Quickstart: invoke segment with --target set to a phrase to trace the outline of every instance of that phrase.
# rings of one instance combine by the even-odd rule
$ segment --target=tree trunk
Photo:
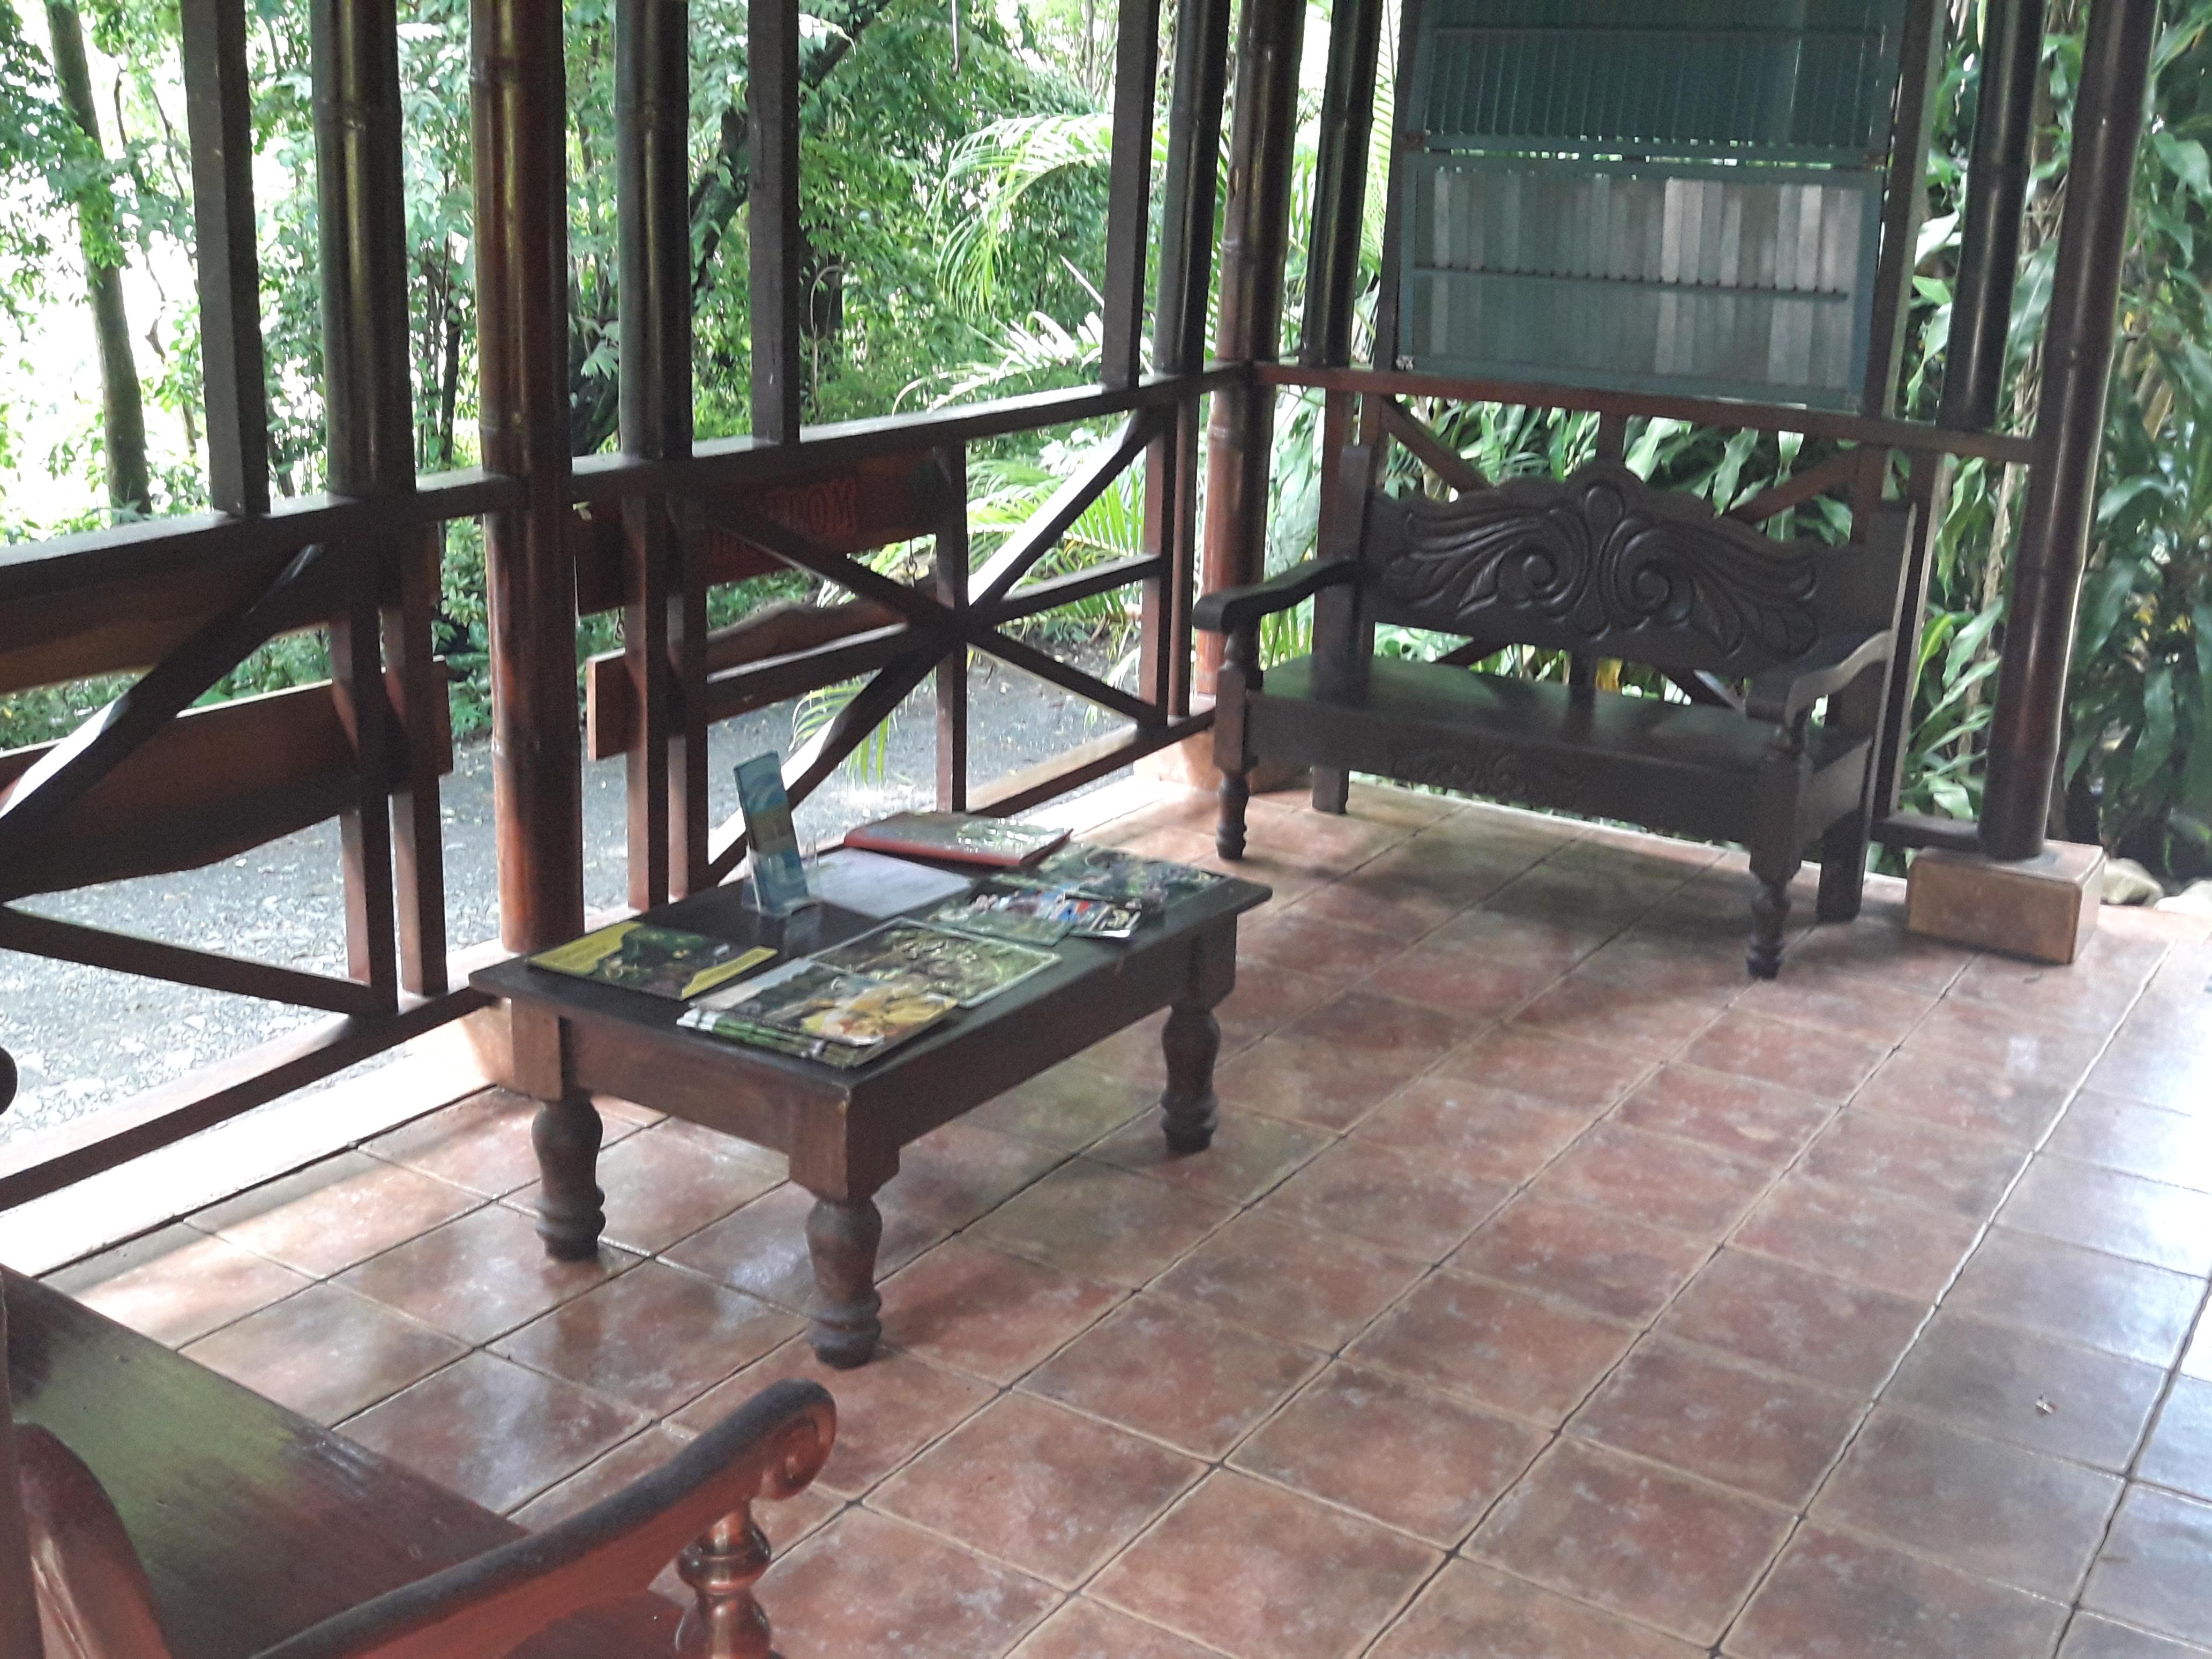
[[[88,185],[78,204],[81,241],[98,349],[101,380],[106,483],[112,507],[119,513],[150,514],[150,489],[143,411],[121,281],[121,248],[116,240],[112,195],[104,178]],[[69,0],[48,0],[46,9],[54,66],[64,103],[83,133],[95,160],[104,156],[79,11]]]

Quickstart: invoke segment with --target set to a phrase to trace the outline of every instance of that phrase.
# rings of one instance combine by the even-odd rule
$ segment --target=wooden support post
[[[969,789],[969,714],[968,672],[969,652],[964,641],[955,641],[935,669],[937,799],[940,811],[967,811]],[[951,481],[946,521],[935,539],[935,592],[940,603],[957,611],[968,603],[969,555],[965,448],[955,446],[940,452],[940,460]]]
[[[398,690],[397,721],[404,753],[390,800],[399,940],[399,976],[402,988],[416,996],[440,997],[448,989],[439,740],[447,693],[442,671],[433,655],[432,623],[440,589],[440,537],[435,530],[415,528],[398,538],[396,580],[382,611],[382,633],[391,682]]]
[[[217,511],[234,515],[263,514],[269,507],[267,409],[252,188],[252,88],[247,64],[244,0],[181,0],[180,19],[183,75],[192,171],[204,404],[208,442],[210,504]]]
[[[483,451],[486,469],[521,481],[526,504],[487,515],[486,532],[494,711],[495,800],[504,942],[513,951],[538,951],[575,935],[582,927],[580,744],[574,639],[574,568],[569,538],[566,291],[565,88],[561,9],[550,0],[473,0],[471,27],[474,158]]]
[[[621,313],[620,432],[623,453],[643,461],[680,460],[690,455],[692,441],[690,248],[687,201],[688,8],[684,0],[621,0],[617,11],[617,126]],[[683,544],[666,498],[646,495],[623,503],[627,577],[623,645],[636,715],[626,752],[629,889],[632,906],[646,909],[696,884],[688,854],[696,847],[703,860],[703,837],[685,833],[694,819],[703,829],[704,732],[696,701],[685,701],[686,663],[700,651],[704,593],[692,604]]]
[[[1927,205],[1926,168],[1937,93],[1942,82],[1947,7],[1943,0],[1908,0],[1899,51],[1899,70],[1887,174],[1884,188],[1882,229],[1861,410],[1869,417],[1887,418],[1894,410],[1902,362],[1920,229]]]
[[[21,1487],[10,1395],[5,1285],[0,1285],[0,1659],[36,1659],[42,1653],[40,1624]],[[0,1049],[0,1113],[4,1113],[15,1094],[17,1074],[15,1063],[4,1049]]]
[[[1169,150],[1163,186],[1154,325],[1154,368],[1164,374],[1188,374],[1204,362],[1212,275],[1220,118],[1226,94],[1230,0],[1179,0],[1169,118]],[[1178,404],[1173,429],[1156,441],[1146,456],[1145,547],[1168,560],[1169,571],[1144,589],[1142,623],[1146,658],[1143,683],[1175,718],[1187,714],[1190,707],[1192,635],[1189,616],[1197,539],[1197,461],[1200,400],[1194,398]]]
[[[315,0],[311,11],[313,88],[322,299],[328,483],[333,495],[375,499],[406,495],[415,488],[406,303],[407,265],[396,13],[392,0]],[[354,739],[360,788],[341,814],[349,970],[394,1009],[398,981],[394,907],[392,826],[389,815],[392,725],[384,672],[380,613],[386,546],[367,541],[335,549],[343,564],[343,605],[329,623],[333,691]]]
[[[352,799],[340,813],[349,972],[376,991],[380,1012],[396,1012],[398,981],[392,835],[386,796],[392,769],[391,718],[380,652],[377,563],[370,549],[359,546],[347,550],[346,604],[331,620],[329,635],[333,695],[353,738],[357,781]]]
[[[2114,345],[2115,320],[2136,161],[2144,120],[2150,61],[2158,28],[2158,0],[2094,0],[2090,13],[2075,118],[2073,152],[2045,336],[2043,385],[2023,532],[2008,604],[1981,823],[1984,849],[1993,859],[2021,861],[2042,853],[2060,747],[2064,696],[2092,511]]]
[[[413,489],[411,387],[406,298],[408,271],[394,0],[314,0],[311,14],[329,486],[333,495],[374,497]]]
[[[1366,182],[1383,9],[1382,0],[1335,0],[1331,17],[1327,72],[1323,96],[1299,361],[1309,368],[1340,367],[1350,362],[1352,313],[1358,293]]]
[[[1873,816],[1877,821],[1896,812],[1902,796],[1905,758],[1909,749],[1920,664],[1920,644],[1924,626],[1929,567],[1936,532],[1944,514],[1955,465],[1950,457],[1921,451],[1911,457],[1906,489],[1913,511],[1911,534],[1906,554],[1899,611],[1898,656],[1892,661],[1877,740],[1878,749],[1870,793]]]
[[[1133,385],[1139,374],[1152,149],[1155,82],[1161,0],[1121,0],[1118,11],[1103,312],[1102,384],[1115,390]]]
[[[764,443],[794,443],[799,437],[802,404],[799,165],[799,0],[748,0],[749,109],[751,165],[749,209],[753,436]]]
[[[2003,385],[2022,219],[2032,177],[2036,100],[2044,41],[2045,0],[1984,0],[1977,83],[1976,117],[1945,365],[1941,425],[1982,431],[1994,423]]]
[[[1222,287],[1218,354],[1224,362],[1274,362],[1279,353],[1297,105],[1297,84],[1304,14],[1304,0],[1244,0],[1240,20],[1230,191],[1221,252]],[[1215,393],[1208,435],[1207,507],[1201,585],[1206,592],[1257,580],[1264,569],[1274,390],[1249,382]],[[1206,689],[1219,667],[1221,641],[1209,634],[1201,645],[1197,679]]]
[[[1169,123],[1169,151],[1163,193],[1155,325],[1155,365],[1161,374],[1190,374],[1204,362],[1209,296],[1212,281],[1220,119],[1226,93],[1230,0],[1180,0]]]
[[[1394,110],[1395,130],[1390,136],[1389,175],[1386,185],[1381,264],[1370,365],[1376,371],[1394,372],[1399,368],[1401,284],[1400,270],[1404,234],[1403,157],[1419,147],[1423,137],[1413,126],[1414,109],[1423,103],[1417,58],[1423,0],[1401,0],[1400,32],[1396,60],[1397,90]],[[1383,395],[1364,397],[1357,441],[1382,459]]]

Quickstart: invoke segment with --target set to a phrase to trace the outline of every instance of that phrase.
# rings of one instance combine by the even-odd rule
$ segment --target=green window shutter
[[[1408,368],[1486,378],[1851,408],[1869,353],[1883,185],[1905,0],[1427,0],[1409,82],[1406,124],[1423,146],[1400,171],[1405,202],[1400,359]]]

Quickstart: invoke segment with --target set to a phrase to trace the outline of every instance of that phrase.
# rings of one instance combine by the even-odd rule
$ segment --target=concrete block
[[[1981,854],[1930,849],[1917,855],[1908,876],[1907,925],[1910,932],[1953,943],[2056,964],[2071,964],[2097,926],[2106,855],[2101,847],[2053,842],[2034,859],[2002,863]]]

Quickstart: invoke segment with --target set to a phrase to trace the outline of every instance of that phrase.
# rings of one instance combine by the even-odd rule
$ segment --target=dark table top
[[[670,1059],[750,1071],[799,1092],[853,1101],[878,1092],[896,1079],[908,1085],[971,1062],[985,1045],[999,1048],[1017,1028],[1041,1055],[1062,1046],[1037,1027],[1067,1027],[1070,1042],[1096,1029],[1079,1048],[1172,999],[1153,995],[1154,982],[1181,969],[1194,937],[1268,901],[1272,890],[1231,878],[1150,918],[1126,941],[1066,938],[1053,949],[1060,962],[974,1008],[963,1010],[864,1066],[848,1071],[679,1027],[685,1004],[532,967],[519,957],[473,974],[472,986],[503,998],[531,1003],[579,1024],[617,1024]],[[779,951],[778,963],[830,947],[884,924],[880,920],[821,902],[781,920],[752,909],[745,883],[734,882],[642,914],[635,920],[746,946],[767,945]],[[1150,1005],[1099,1030],[1099,1014],[1145,1002]]]

